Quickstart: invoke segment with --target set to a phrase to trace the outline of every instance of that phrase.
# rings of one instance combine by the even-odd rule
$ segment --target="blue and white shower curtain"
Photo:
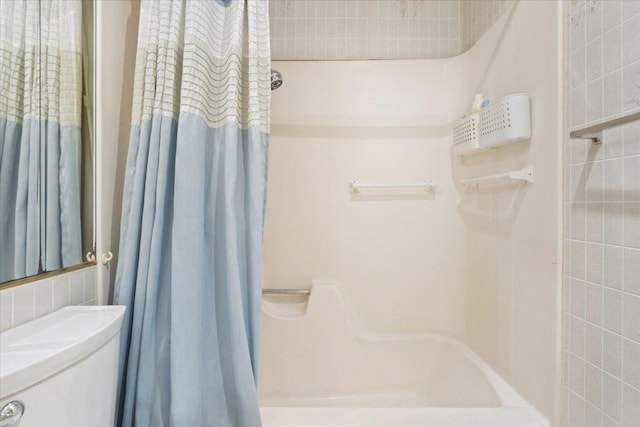
[[[0,282],[37,274],[41,266],[46,271],[77,264],[82,261],[80,210],[81,114],[82,102],[82,15],[81,0],[43,0],[39,1],[0,1],[0,240],[2,247],[0,254]]]
[[[260,418],[256,388],[261,290],[261,253],[266,184],[270,91],[270,56],[267,0],[143,0],[141,5],[133,115],[124,191],[119,259],[114,303],[128,306],[122,340],[118,425],[142,427],[179,426],[260,426]]]

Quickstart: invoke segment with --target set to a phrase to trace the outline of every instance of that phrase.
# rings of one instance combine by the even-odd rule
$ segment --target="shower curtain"
[[[133,115],[125,180],[119,260],[114,301],[128,307],[122,335],[118,425],[142,427],[178,426],[260,426],[256,386],[261,290],[261,249],[265,201],[270,92],[270,56],[267,0],[143,0],[141,5]]]
[[[2,247],[0,254],[0,282],[37,274],[41,268],[47,271],[81,263],[80,181],[82,73],[81,40],[81,0],[43,0],[38,2],[28,1],[0,1],[0,240]]]

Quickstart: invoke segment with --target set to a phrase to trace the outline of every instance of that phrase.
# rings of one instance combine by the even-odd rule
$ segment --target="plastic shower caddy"
[[[453,126],[453,138],[454,142],[453,149],[454,154],[462,156],[475,154],[493,148],[530,139],[531,134],[530,115],[530,98],[528,94],[513,94],[492,103],[477,113],[466,115],[456,121]]]

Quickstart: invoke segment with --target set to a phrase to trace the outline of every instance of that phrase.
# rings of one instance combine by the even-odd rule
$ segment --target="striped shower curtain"
[[[82,83],[82,15],[81,0],[6,1],[0,3],[0,240],[2,247],[0,254],[0,282],[37,274],[41,269],[48,271],[81,263],[80,183]]]
[[[143,0],[141,5],[133,115],[125,181],[118,269],[116,277],[115,303],[128,306],[123,329],[119,394],[118,425],[142,427],[181,426],[260,426],[256,387],[261,291],[261,250],[265,199],[270,97],[270,57],[267,0]]]

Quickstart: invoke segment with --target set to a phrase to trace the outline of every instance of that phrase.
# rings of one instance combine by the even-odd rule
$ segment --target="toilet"
[[[125,307],[121,306],[69,306],[38,319],[0,333],[0,427],[112,427],[114,423],[120,337]]]

